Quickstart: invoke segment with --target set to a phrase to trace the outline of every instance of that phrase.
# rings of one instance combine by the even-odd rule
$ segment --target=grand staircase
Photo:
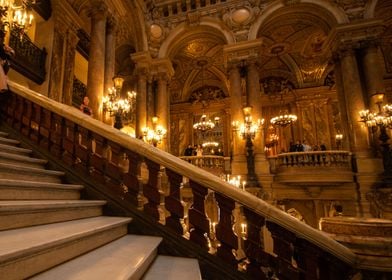
[[[142,279],[146,280],[161,279],[177,279],[198,280],[202,279],[197,259],[158,255],[158,247],[162,240],[162,237],[134,235],[128,234],[128,224],[132,222],[132,218],[103,216],[103,208],[106,202],[93,200],[81,200],[79,195],[84,186],[64,183],[63,172],[46,169],[47,161],[33,157],[33,151],[21,147],[19,142],[9,138],[7,133],[0,132],[0,279],[84,279]]]

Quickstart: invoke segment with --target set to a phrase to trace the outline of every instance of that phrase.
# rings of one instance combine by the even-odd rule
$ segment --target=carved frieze
[[[343,9],[351,21],[353,21],[360,20],[364,18],[365,7],[367,1],[365,0],[336,0],[332,1],[334,2]]]

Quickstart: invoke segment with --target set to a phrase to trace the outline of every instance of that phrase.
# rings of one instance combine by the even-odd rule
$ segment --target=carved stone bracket
[[[256,40],[238,43],[229,45],[225,45],[223,49],[224,55],[224,64],[227,69],[233,64],[237,64],[243,62],[241,61],[253,60],[257,59],[259,55],[259,51],[261,47],[262,43],[261,39],[256,39]]]

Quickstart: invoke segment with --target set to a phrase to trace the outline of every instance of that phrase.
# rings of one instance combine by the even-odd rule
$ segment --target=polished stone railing
[[[43,149],[48,151],[65,165],[104,185],[104,189],[120,197],[122,201],[139,209],[153,221],[168,229],[173,234],[195,244],[200,248],[213,255],[251,279],[267,279],[266,274],[274,275],[280,279],[346,279],[354,271],[363,267],[366,261],[360,259],[351,251],[318,230],[309,226],[251,194],[236,188],[205,171],[139,140],[131,137],[84,114],[77,109],[54,101],[17,84],[10,82],[11,93],[5,101],[0,103],[2,120]],[[205,203],[207,199],[216,204],[219,209],[214,217]],[[191,204],[187,206],[183,199],[185,188],[192,197]]]
[[[230,157],[219,156],[213,155],[204,155],[202,156],[180,156],[179,158],[203,169],[210,171],[215,174],[226,174],[230,173]]]
[[[347,169],[351,170],[352,163],[351,160],[351,154],[349,151],[331,150],[326,151],[321,151],[299,152],[282,153],[277,155],[278,156],[269,157],[270,165],[272,173],[278,173],[291,168],[298,168],[321,167],[325,170],[329,168],[335,168],[347,170]]]

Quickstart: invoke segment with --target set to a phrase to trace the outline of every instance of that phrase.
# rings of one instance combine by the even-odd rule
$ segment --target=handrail
[[[335,241],[322,232],[307,225],[299,221],[293,217],[251,194],[237,189],[208,172],[194,166],[175,156],[165,152],[142,141],[130,137],[126,134],[86,115],[76,109],[64,104],[59,103],[31,90],[9,80],[10,91],[50,111],[54,112],[58,115],[107,139],[127,149],[140,155],[147,159],[186,177],[190,180],[219,194],[241,204],[255,213],[295,234],[296,236],[304,239],[336,257],[351,266],[358,266],[361,262],[358,256],[346,247]]]

